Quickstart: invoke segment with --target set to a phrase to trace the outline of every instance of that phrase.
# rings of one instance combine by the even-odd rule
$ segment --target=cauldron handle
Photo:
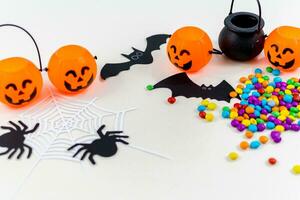
[[[259,11],[259,16],[258,27],[258,31],[257,29],[258,33],[261,29],[260,25],[261,25],[262,16],[261,12],[262,13],[261,9],[261,5],[259,0],[256,0],[258,5]],[[234,3],[234,0],[232,0],[231,5],[231,6],[230,10],[229,15],[232,14],[233,7]]]

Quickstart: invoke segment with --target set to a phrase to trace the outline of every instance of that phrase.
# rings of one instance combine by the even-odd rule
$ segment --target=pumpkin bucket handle
[[[256,0],[258,5],[259,13],[258,29],[257,31],[259,32],[262,28],[261,25],[262,16],[261,5],[259,0]],[[229,14],[230,16],[232,13],[234,4],[234,0],[232,0]]]
[[[4,26],[14,27],[18,28],[22,30],[28,35],[29,35],[32,40],[33,41],[36,48],[38,54],[39,64],[40,69],[38,69],[42,72],[43,71],[41,58],[39,48],[35,40],[31,34],[24,28],[20,26],[13,24],[0,24],[0,27],[6,27]]]

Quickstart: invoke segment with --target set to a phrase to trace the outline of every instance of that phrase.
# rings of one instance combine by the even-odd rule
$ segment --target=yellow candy
[[[290,90],[286,89],[285,92],[285,94],[291,95],[292,93]]]
[[[217,106],[215,103],[209,103],[207,106],[208,110],[215,110]]]
[[[300,112],[298,112],[297,115],[298,118],[300,118]]]
[[[296,174],[300,174],[300,165],[294,165],[292,169],[293,173]]]
[[[243,121],[242,119],[242,124],[246,126],[247,127],[251,124],[250,120],[244,119]]]
[[[271,86],[269,86],[264,90],[268,93],[272,93],[274,90],[275,89]]]
[[[228,158],[231,160],[237,160],[239,156],[236,152],[232,152],[228,154]],[[299,172],[300,174],[300,170],[299,168]],[[300,167],[300,166],[299,165],[299,167]]]
[[[201,105],[206,106],[208,106],[209,102],[210,104],[209,100],[206,99],[201,101]]]
[[[290,115],[287,117],[289,118],[294,122],[296,119],[294,116]]]
[[[235,91],[239,94],[243,94],[243,90],[240,88],[236,88],[236,90]]]
[[[253,118],[251,118],[250,121],[250,123],[256,125],[257,123],[257,121]]]
[[[250,84],[252,84],[252,81],[248,80],[245,82],[245,85]]]
[[[277,125],[275,128],[276,131],[283,132],[285,130],[284,126],[280,125]]]
[[[264,82],[264,79],[262,78],[258,78],[258,82],[260,83]]]
[[[287,117],[282,115],[281,114],[278,118],[279,120],[284,121],[285,121]]]
[[[287,117],[288,115],[289,117],[289,111],[285,109],[286,110],[283,110],[279,113],[282,115]]]
[[[214,117],[215,116],[211,113],[207,113],[205,117],[206,121],[210,122],[213,121]]]
[[[288,89],[290,90],[295,88],[295,86],[293,85],[288,85],[287,88]]]
[[[230,112],[230,119],[236,119],[234,118],[238,117],[238,113],[236,112]]]

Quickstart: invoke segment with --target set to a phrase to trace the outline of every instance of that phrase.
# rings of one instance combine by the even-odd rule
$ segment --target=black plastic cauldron
[[[264,21],[261,16],[261,6],[259,0],[257,0],[258,5],[259,9],[259,16],[253,13],[245,12],[240,12],[232,13],[233,8],[234,0],[231,1],[231,7],[229,15],[225,18],[224,22],[225,26],[222,30],[219,36],[219,40],[218,40],[220,48],[225,55],[230,58],[234,60],[245,61],[250,60],[260,54],[263,49],[265,39],[265,35],[263,29],[264,25]]]

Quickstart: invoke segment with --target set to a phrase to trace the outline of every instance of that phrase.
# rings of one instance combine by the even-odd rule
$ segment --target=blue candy
[[[273,79],[275,83],[280,82],[282,82],[282,79],[280,77],[276,77]]]
[[[199,105],[201,106],[198,106],[197,110],[200,112],[207,110],[205,109],[207,108],[203,105]]]
[[[267,122],[266,125],[267,129],[274,129],[275,128],[275,124],[272,122]]]
[[[275,76],[279,76],[281,72],[279,71],[281,70],[275,69],[272,71],[272,74]]]
[[[255,74],[262,74],[262,70],[260,68],[256,68],[255,70]]]
[[[252,124],[249,126],[248,125],[248,130],[252,132],[257,132],[257,130],[258,130],[256,125]]]
[[[262,144],[258,141],[253,141],[250,143],[250,147],[251,149],[255,149],[260,148],[258,147]]]
[[[229,118],[230,114],[230,112],[225,110],[225,111],[222,112],[222,117],[225,118]]]
[[[288,94],[284,95],[283,100],[288,103],[292,103],[293,99],[293,96],[291,95],[286,95]]]
[[[249,95],[245,93],[241,95],[241,97],[243,100],[247,100],[249,97]]]

